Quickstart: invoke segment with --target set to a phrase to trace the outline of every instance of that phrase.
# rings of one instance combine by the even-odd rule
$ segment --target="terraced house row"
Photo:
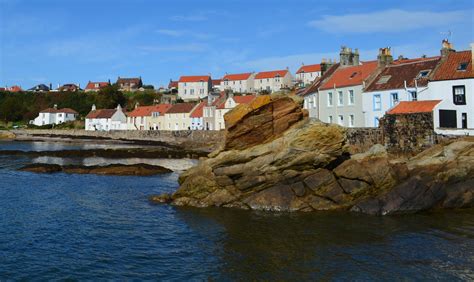
[[[358,52],[345,47],[341,49],[339,63],[329,63],[323,62],[321,76],[299,94],[304,97],[304,108],[308,110],[311,118],[316,118],[324,122],[333,123],[348,127],[378,127],[380,120],[386,113],[393,114],[406,114],[424,112],[432,112],[434,132],[441,134],[474,135],[474,73],[472,67],[474,43],[470,45],[472,49],[463,51],[454,51],[452,44],[443,39],[440,56],[408,59],[401,56],[394,61],[390,48],[380,48],[377,60],[369,61],[359,61]]]

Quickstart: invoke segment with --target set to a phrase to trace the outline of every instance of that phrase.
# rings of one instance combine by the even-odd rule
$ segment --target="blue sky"
[[[164,85],[182,75],[212,74],[213,78],[218,78],[227,73],[289,68],[293,73],[303,63],[308,64],[319,63],[322,58],[336,59],[341,45],[359,49],[363,60],[375,59],[379,47],[391,46],[394,56],[403,55],[409,57],[439,54],[441,42],[448,30],[452,32],[450,39],[458,50],[469,49],[469,43],[474,42],[474,0],[416,1],[389,1],[373,0],[351,1],[277,1],[209,1],[95,0],[0,0],[0,85],[20,84],[24,89],[40,83],[80,83],[82,87],[88,80],[97,81],[116,80],[117,76],[142,76],[145,84]]]

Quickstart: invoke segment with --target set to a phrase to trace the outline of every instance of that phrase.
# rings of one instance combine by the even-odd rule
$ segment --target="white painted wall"
[[[179,82],[178,85],[178,96],[184,100],[186,101],[193,100],[197,100],[204,97],[208,96],[208,95],[211,90],[211,86],[209,82],[207,81],[203,81],[201,82]]]
[[[236,93],[253,93],[255,90],[255,74],[251,74],[247,80],[222,80],[221,83],[221,89],[224,90],[228,89],[231,90]]]
[[[33,124],[39,126],[53,124],[60,124],[65,122],[72,121],[76,120],[77,116],[77,114],[67,113],[39,113],[38,117],[34,118]]]
[[[255,79],[255,91],[258,91],[267,90],[271,92],[275,92],[286,86],[288,87],[292,87],[293,85],[293,78],[290,72],[287,72],[284,77],[280,77],[261,79]]]
[[[307,72],[297,73],[296,76],[296,80],[298,81],[302,81],[305,86],[308,85],[312,84],[312,83],[316,78],[321,76],[321,72],[317,71],[319,72]]]
[[[121,111],[116,111],[114,115],[113,114],[111,118],[108,118],[90,119],[86,118],[85,123],[85,130],[92,131],[99,131],[122,130],[127,130],[127,118],[125,114]]]

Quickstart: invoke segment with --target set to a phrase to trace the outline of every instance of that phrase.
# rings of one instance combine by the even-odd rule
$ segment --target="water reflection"
[[[345,213],[291,214],[276,214],[218,209],[201,209],[179,208],[176,215],[196,232],[207,233],[203,228],[203,222],[210,222],[219,227],[221,236],[218,243],[221,247],[218,253],[222,265],[218,277],[209,277],[218,280],[222,279],[249,280],[320,280],[339,279],[348,280],[415,279],[474,279],[474,222],[473,211],[454,213],[453,212],[393,217],[376,217]]]

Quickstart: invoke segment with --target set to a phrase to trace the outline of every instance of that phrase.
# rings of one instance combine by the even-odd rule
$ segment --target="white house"
[[[226,74],[223,78],[221,82],[221,90],[231,90],[235,93],[251,93],[255,91],[254,85],[255,75],[254,73],[243,73],[239,74]]]
[[[212,88],[212,82],[211,77],[207,75],[208,76],[181,76],[178,82],[178,96],[185,101],[198,100],[207,96],[211,92]]]
[[[313,83],[315,79],[321,76],[321,64],[305,65],[303,64],[298,70],[296,73],[296,77],[295,77],[298,84],[302,86],[302,87],[307,86]]]
[[[40,126],[52,124],[59,124],[70,121],[74,121],[78,117],[78,113],[76,111],[69,108],[57,109],[57,105],[53,105],[55,107],[46,109],[41,111],[38,115],[31,123],[35,125]]]
[[[429,90],[427,99],[436,100],[441,100],[434,112],[434,131],[441,134],[468,135],[474,135],[474,76],[473,65],[474,44],[471,44],[471,50],[456,52],[449,52],[441,63],[432,78],[428,83]]]
[[[408,101],[427,100],[431,99],[428,87],[428,80],[432,77],[441,57],[434,57],[430,58],[422,58],[407,60],[398,60],[383,68],[379,74],[366,87],[362,95],[363,111],[365,120],[364,127],[377,127],[380,119],[384,116],[387,111],[395,106],[401,101]]]
[[[293,86],[293,78],[291,74],[288,69],[284,70],[280,70],[260,72],[256,74],[254,81],[254,85],[255,91],[266,91],[270,93],[278,91],[284,88],[289,88]]]
[[[85,130],[92,131],[99,131],[122,130],[127,130],[127,118],[125,113],[119,104],[116,109],[101,109],[97,110],[95,105],[93,105],[91,110],[85,119]]]

